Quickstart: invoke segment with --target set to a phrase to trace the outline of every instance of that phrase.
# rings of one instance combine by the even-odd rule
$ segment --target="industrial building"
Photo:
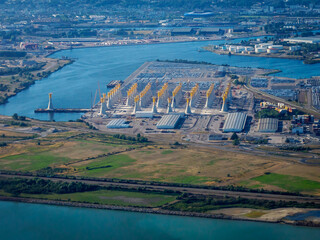
[[[285,39],[282,41],[296,44],[299,43],[303,43],[316,44],[320,42],[320,38],[318,37],[299,37],[295,38],[291,38]]]
[[[174,129],[177,125],[181,116],[178,114],[171,114],[167,115],[164,115],[160,120],[157,125],[157,128],[160,129]]]
[[[247,117],[247,114],[245,113],[238,112],[236,113],[229,113],[227,116],[225,123],[223,127],[223,132],[227,133],[228,132],[240,132],[244,129]]]
[[[274,118],[261,118],[263,119],[259,119],[258,127],[258,131],[260,132],[269,133],[275,133],[278,129],[278,119]]]
[[[135,116],[137,118],[153,118],[153,112],[149,111],[136,111]]]
[[[123,119],[114,119],[112,120],[107,124],[107,128],[111,128],[115,129],[120,128],[128,128],[130,127],[129,124],[124,123],[127,122]]]

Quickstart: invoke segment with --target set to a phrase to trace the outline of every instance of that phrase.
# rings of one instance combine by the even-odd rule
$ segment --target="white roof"
[[[164,115],[160,120],[157,125],[157,128],[162,129],[160,128],[167,129],[171,129],[175,128],[175,127],[177,123],[180,118],[180,115],[173,115],[169,114],[171,115]]]
[[[246,113],[238,112],[236,113],[229,113],[227,116],[223,129],[224,132],[241,132],[244,128],[246,122],[247,116],[247,114]]]

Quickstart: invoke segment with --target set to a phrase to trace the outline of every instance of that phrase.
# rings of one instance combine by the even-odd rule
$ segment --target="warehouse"
[[[299,43],[306,43],[313,44],[320,43],[320,38],[318,37],[296,37],[298,38],[293,38],[285,39],[282,41],[296,44]]]
[[[137,118],[153,118],[153,113],[150,111],[136,111],[135,116]]]
[[[124,123],[127,122],[123,119],[113,119],[115,120],[111,120],[107,125],[107,128],[114,128],[112,129],[121,128],[129,128],[129,124]]]
[[[258,131],[260,132],[269,133],[275,133],[278,129],[278,119],[272,118],[261,118],[263,119],[259,119],[258,127]]]
[[[180,115],[176,114],[171,114],[169,115],[164,115],[160,120],[157,125],[157,128],[160,129],[174,129],[177,125],[180,118]]]
[[[227,133],[228,132],[240,132],[244,129],[247,117],[247,114],[245,113],[238,112],[236,113],[230,113],[228,114],[223,128],[223,132]]]

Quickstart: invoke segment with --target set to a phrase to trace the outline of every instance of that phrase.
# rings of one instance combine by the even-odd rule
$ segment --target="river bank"
[[[46,64],[40,70],[32,71],[28,72],[28,77],[23,75],[17,74],[1,76],[0,79],[3,84],[4,82],[7,89],[8,89],[6,93],[0,91],[0,105],[8,102],[8,99],[15,96],[20,92],[27,89],[31,86],[37,81],[41,80],[48,77],[53,73],[58,71],[64,67],[74,62],[74,60],[68,59],[62,59],[64,60],[56,59],[48,59],[50,60],[45,60]]]
[[[27,91],[23,91],[11,99],[9,103],[0,105],[0,112],[5,115],[10,116],[16,112],[28,117],[43,120],[51,120],[50,116],[43,114],[38,114],[34,113],[34,109],[39,108],[44,108],[48,103],[48,93],[52,91],[54,99],[54,106],[61,108],[90,108],[92,99],[91,94],[94,95],[100,81],[101,90],[107,92],[105,85],[113,80],[124,80],[145,62],[160,59],[186,59],[190,61],[204,61],[219,65],[227,64],[236,67],[246,67],[270,69],[278,69],[282,71],[274,76],[294,78],[300,79],[319,75],[319,70],[317,65],[307,65],[297,60],[292,60],[269,58],[251,58],[243,56],[235,56],[231,58],[227,56],[214,54],[206,51],[198,52],[202,47],[213,43],[209,41],[194,42],[134,45],[124,47],[120,46],[85,48],[80,48],[55,52],[49,57],[59,59],[66,57],[76,60],[73,64],[53,74],[43,81],[38,81],[31,87]],[[75,120],[80,118],[82,114],[65,114],[61,113],[54,116],[54,120],[61,121]],[[225,40],[213,42],[215,44],[222,44]],[[70,86],[72,86],[72,95],[70,92]],[[243,40],[239,39],[236,42]]]
[[[215,213],[202,213],[194,212],[172,211],[165,210],[158,208],[134,207],[128,207],[112,205],[96,204],[80,202],[62,201],[28,198],[0,196],[0,201],[20,202],[27,203],[38,204],[42,204],[71,207],[84,208],[102,209],[109,210],[114,210],[123,211],[145,213],[154,214],[171,215],[189,217],[195,217],[216,219],[231,220],[241,221],[260,222],[271,223],[286,224],[298,226],[316,227],[320,227],[320,222],[315,222],[302,220],[298,221],[284,219],[276,220],[271,220],[263,219],[265,220],[253,219],[247,218],[229,215],[221,213],[213,214]]]
[[[206,47],[203,47],[204,50],[221,55],[226,55],[231,56],[235,55],[236,56],[258,57],[259,58],[270,58],[289,59],[298,60],[303,61],[304,64],[313,64],[320,63],[320,59],[305,59],[305,58],[301,56],[289,55],[282,55],[274,53],[264,53],[256,54],[240,53],[232,52],[232,53],[228,51],[214,49],[210,49]]]
[[[143,42],[143,39],[138,41],[134,39],[124,40],[122,39],[115,42],[110,40],[111,44],[110,45],[106,44],[102,45],[98,45],[89,42],[81,45],[76,45],[68,47],[58,49],[51,52],[46,55],[46,57],[50,57],[52,55],[61,51],[76,49],[91,48],[110,47],[131,46],[152,45],[165,44],[184,43],[197,42],[220,41],[231,41],[239,39],[244,39],[268,37],[273,35],[262,33],[255,34],[244,34],[230,37],[226,38],[226,37],[217,35],[212,37],[187,37],[180,39],[179,38],[173,39],[148,39]],[[107,44],[107,42],[109,41],[105,40]]]

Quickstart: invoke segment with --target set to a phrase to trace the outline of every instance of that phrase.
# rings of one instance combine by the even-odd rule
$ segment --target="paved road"
[[[240,197],[244,198],[253,199],[267,200],[282,201],[294,201],[302,203],[309,202],[314,202],[320,205],[320,198],[316,197],[306,196],[295,196],[275,194],[260,193],[244,192],[233,191],[219,190],[215,190],[202,188],[180,187],[170,186],[152,185],[140,183],[139,184],[133,183],[117,183],[109,181],[82,180],[75,180],[63,178],[39,177],[39,178],[47,180],[56,181],[71,182],[75,182],[75,181],[84,183],[89,184],[103,186],[117,186],[130,189],[131,188],[144,188],[150,190],[170,190],[183,192],[188,193],[201,195],[216,196]],[[35,177],[31,176],[11,175],[0,173],[0,176],[8,178],[12,178],[17,177],[30,179]]]

